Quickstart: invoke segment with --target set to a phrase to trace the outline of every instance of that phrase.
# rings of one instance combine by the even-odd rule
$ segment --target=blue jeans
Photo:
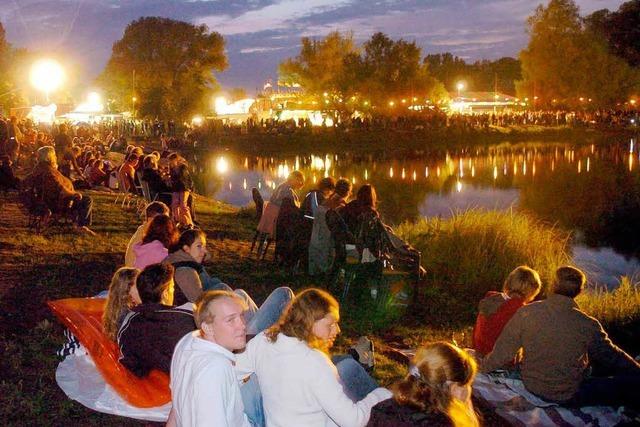
[[[293,291],[287,287],[279,287],[273,291],[259,308],[248,294],[243,289],[237,289],[233,292],[237,294],[247,303],[248,309],[245,313],[245,320],[247,327],[246,335],[255,335],[268,328],[274,324],[280,317],[284,309],[292,299],[294,295]]]
[[[261,392],[257,378],[255,374],[252,374],[247,382],[241,384],[240,389],[242,399],[244,408],[244,412],[253,426],[258,427],[262,427],[265,425],[265,421],[263,405]]]
[[[354,403],[363,399],[372,391],[378,388],[378,384],[366,371],[363,366],[350,356],[346,355],[332,356],[332,360],[336,367],[345,393]]]
[[[203,291],[219,290],[228,291],[233,291],[231,287],[224,283],[218,278],[209,276],[205,269],[203,269],[199,276],[202,284]]]

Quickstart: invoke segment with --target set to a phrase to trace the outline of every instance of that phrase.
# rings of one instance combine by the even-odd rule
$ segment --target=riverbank
[[[90,191],[95,207],[93,230],[97,232],[97,237],[73,234],[68,227],[51,227],[38,236],[26,228],[26,218],[19,205],[15,193],[0,194],[0,247],[3,256],[0,262],[0,340],[3,356],[0,361],[3,377],[0,383],[0,417],[7,425],[90,425],[113,426],[141,425],[136,421],[97,413],[67,399],[55,382],[55,370],[59,359],[54,355],[63,343],[63,328],[44,305],[47,300],[94,295],[107,287],[112,273],[122,264],[127,241],[141,221],[134,212],[124,210],[113,203],[114,194]],[[469,346],[476,301],[459,292],[446,280],[437,281],[432,275],[430,283],[421,293],[421,302],[403,313],[397,306],[389,316],[377,316],[378,323],[371,321],[377,311],[368,310],[366,306],[356,310],[348,305],[343,306],[342,315],[343,332],[337,343],[338,351],[343,350],[361,334],[370,334],[378,349],[375,376],[381,384],[388,385],[405,373],[403,367],[383,354],[387,346],[402,348],[415,347],[426,341],[455,339],[459,344]],[[239,209],[208,199],[197,197],[198,220],[208,237],[208,248],[214,259],[209,271],[234,287],[246,289],[259,303],[277,286],[289,286],[296,290],[311,286],[323,286],[305,275],[293,275],[279,270],[270,262],[259,262],[248,254],[256,225],[254,209]],[[624,314],[626,321],[616,323],[619,316],[613,316],[607,326],[620,324],[637,344],[640,304],[637,288],[633,288],[611,302],[598,305],[601,312],[611,313],[610,306],[633,300],[637,308]],[[500,420],[487,411],[482,411],[489,425],[499,425]],[[416,229],[416,242],[422,238],[424,230]],[[459,260],[451,259],[449,269],[455,269]],[[633,355],[639,350],[625,346]],[[465,245],[472,246],[479,242],[466,241]]]
[[[414,130],[380,129],[373,130],[343,129],[313,129],[307,132],[268,134],[257,133],[247,134],[215,134],[206,136],[196,147],[184,147],[183,150],[198,152],[229,149],[249,154],[270,155],[281,155],[325,152],[339,152],[362,153],[381,152],[393,147],[394,154],[400,155],[411,152],[435,152],[460,148],[479,147],[503,143],[515,143],[529,141],[547,141],[568,140],[578,143],[590,143],[601,138],[638,136],[638,128],[603,129],[587,128],[574,128],[566,126],[548,127],[529,125],[504,127],[493,126],[483,130],[472,129],[461,131],[451,128],[439,130],[418,129]]]

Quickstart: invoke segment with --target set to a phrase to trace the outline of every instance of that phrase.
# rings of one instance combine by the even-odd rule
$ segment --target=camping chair
[[[47,206],[43,199],[44,192],[42,186],[35,185],[31,187],[23,189],[20,194],[22,203],[26,211],[28,221],[26,226],[37,234],[41,233],[43,227],[47,225],[52,215],[52,211]]]
[[[118,204],[118,201],[121,200],[121,208],[125,209],[124,208],[126,203],[128,209],[133,199],[135,199],[135,194],[131,193],[128,183],[124,180],[120,174],[118,174],[117,177],[118,182],[118,186],[117,195],[114,201],[114,204]]]
[[[271,243],[272,239],[268,233],[264,233],[256,229],[251,246],[250,253],[253,251],[258,241],[257,258],[263,260]],[[256,217],[258,224],[262,216],[263,211],[264,207],[264,201],[262,196],[257,188],[253,187],[251,191],[252,191],[252,195],[256,208]]]

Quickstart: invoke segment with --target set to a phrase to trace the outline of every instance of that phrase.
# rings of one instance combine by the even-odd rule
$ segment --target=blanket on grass
[[[103,333],[101,320],[106,300],[102,298],[71,298],[61,300],[51,301],[47,303],[51,310],[79,341],[82,347],[66,357],[59,365],[56,374],[56,380],[63,391],[71,398],[92,409],[102,412],[153,421],[165,421],[169,412],[171,399],[168,374],[158,371],[152,371],[146,378],[138,378],[119,363],[119,347]]]
[[[483,400],[494,409],[498,415],[514,426],[589,426],[610,427],[629,421],[626,416],[612,407],[602,406],[575,408],[568,408],[562,407],[555,403],[548,402],[527,391],[522,381],[508,378],[493,374],[477,374],[473,386],[474,396]]]

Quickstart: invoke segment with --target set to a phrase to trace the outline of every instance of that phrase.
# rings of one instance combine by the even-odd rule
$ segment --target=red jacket
[[[473,333],[473,348],[484,356],[491,352],[504,327],[519,308],[526,304],[522,298],[516,297],[512,298],[502,292],[489,291],[479,303],[479,311]]]

